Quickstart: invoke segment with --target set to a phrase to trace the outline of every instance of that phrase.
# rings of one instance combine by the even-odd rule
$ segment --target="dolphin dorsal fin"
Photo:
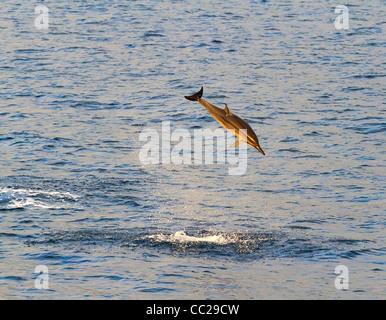
[[[225,105],[225,109],[224,109],[226,113],[226,116],[229,116],[227,115],[231,116],[232,116],[232,115],[226,103]]]

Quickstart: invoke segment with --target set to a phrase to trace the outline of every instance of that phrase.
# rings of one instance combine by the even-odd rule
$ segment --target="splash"
[[[189,236],[183,231],[177,231],[175,234],[169,235],[160,234],[156,235],[150,235],[146,237],[153,239],[160,242],[169,242],[173,243],[177,242],[182,243],[199,243],[201,242],[212,243],[220,245],[226,245],[235,242],[235,239],[227,238],[220,234],[200,237],[193,236]]]

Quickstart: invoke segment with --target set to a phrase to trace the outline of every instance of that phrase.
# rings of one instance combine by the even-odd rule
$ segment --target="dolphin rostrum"
[[[201,98],[203,94],[203,86],[200,91],[190,96],[185,96],[186,99],[192,101],[197,101],[204,106],[211,115],[226,129],[232,132],[239,138],[236,142],[232,147],[236,147],[241,143],[246,142],[250,145],[258,150],[261,154],[266,155],[262,149],[259,144],[258,139],[255,133],[248,123],[236,115],[230,112],[230,111],[226,103],[225,105],[225,109],[221,109],[213,105]]]

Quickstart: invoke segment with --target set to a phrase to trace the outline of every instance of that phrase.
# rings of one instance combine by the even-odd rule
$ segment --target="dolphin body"
[[[258,139],[255,133],[248,123],[236,115],[231,113],[226,103],[224,109],[219,108],[213,105],[201,98],[203,94],[203,86],[200,91],[190,96],[185,96],[186,99],[192,101],[197,101],[204,106],[211,115],[226,129],[232,132],[239,138],[234,145],[230,147],[236,147],[241,143],[246,142],[250,145],[255,148],[263,155],[266,155],[259,144]],[[242,132],[246,129],[246,133]],[[245,129],[241,131],[240,129]]]

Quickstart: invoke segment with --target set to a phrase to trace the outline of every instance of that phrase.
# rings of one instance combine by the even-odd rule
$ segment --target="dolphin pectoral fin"
[[[231,148],[236,147],[240,145],[242,143],[246,141],[242,140],[238,139],[240,140],[238,140],[233,144],[229,147]]]
[[[237,140],[235,143],[230,146],[230,148],[236,147],[239,146],[240,142],[240,140]]]
[[[224,109],[226,113],[226,116],[232,116],[232,115],[226,103],[225,105],[225,109]]]

